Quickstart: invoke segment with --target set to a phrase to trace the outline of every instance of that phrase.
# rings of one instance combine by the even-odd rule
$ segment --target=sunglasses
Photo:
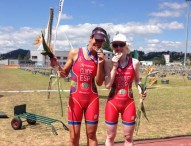
[[[126,43],[121,43],[117,44],[112,44],[113,48],[123,47],[126,46]]]
[[[96,42],[99,43],[105,42],[105,40],[99,39],[95,39]]]

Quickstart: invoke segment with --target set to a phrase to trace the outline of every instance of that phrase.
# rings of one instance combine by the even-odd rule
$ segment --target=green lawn
[[[37,114],[62,120],[63,122],[67,124],[67,104],[69,92],[62,92],[62,99],[64,111],[64,117],[61,116],[61,111],[59,97],[57,92],[51,92],[50,98],[47,97],[48,93],[46,92],[10,93],[3,92],[1,91],[31,90],[46,90],[48,87],[49,77],[38,74],[33,74],[30,72],[17,69],[6,69],[0,68],[0,110],[8,114],[9,118],[5,119],[0,118],[0,129],[1,133],[0,138],[4,145],[14,145],[18,144],[22,145],[26,144],[39,145],[55,145],[59,146],[63,145],[67,145],[69,137],[69,132],[65,131],[63,127],[58,123],[54,124],[57,129],[58,135],[54,136],[51,132],[51,127],[38,122],[35,126],[28,125],[27,122],[23,122],[23,128],[20,130],[13,130],[10,123],[13,117],[13,110],[15,105],[23,104],[27,104],[27,111]],[[179,74],[171,75],[167,73],[167,77],[163,78],[170,80],[169,84],[161,84],[161,78],[157,78],[158,83],[154,85],[152,89],[147,89],[147,97],[145,101],[145,106],[149,120],[149,123],[142,117],[141,122],[138,135],[134,135],[134,139],[142,139],[166,137],[180,135],[191,135],[191,112],[190,108],[191,98],[191,80],[188,80],[186,76],[182,76]],[[104,86],[98,87],[100,98],[100,117],[98,130],[97,134],[99,143],[104,143],[105,137],[104,111],[104,107],[109,90],[101,90],[105,87]],[[86,145],[85,128],[83,122],[81,133],[81,139],[80,141],[81,145]],[[120,119],[116,141],[123,141],[121,122]],[[69,90],[70,82],[66,82],[62,79],[61,81],[62,89]],[[135,100],[138,107],[139,96],[137,90],[133,87]],[[56,80],[51,88],[57,90],[57,83]],[[142,73],[141,76],[145,77]]]

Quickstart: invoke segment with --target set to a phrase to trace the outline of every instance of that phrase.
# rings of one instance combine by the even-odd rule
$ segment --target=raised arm
[[[51,59],[50,58],[51,64],[52,67],[57,66],[58,68],[58,70],[60,74],[60,76],[64,78],[68,76],[69,73],[74,61],[77,57],[77,55],[78,49],[74,49],[69,52],[67,60],[65,65],[64,66],[63,68],[59,63],[57,58],[55,57]]]
[[[98,63],[96,77],[96,82],[98,86],[101,86],[103,84],[105,75],[104,69],[105,57],[102,51],[100,50],[97,51],[98,59]]]
[[[118,69],[112,66],[112,62],[110,61],[106,61],[104,66],[105,74],[105,87],[108,89],[110,89],[114,81],[115,75],[116,69]]]
[[[122,53],[117,53],[113,56],[112,60],[108,61],[105,65],[105,87],[108,89],[110,89],[114,81],[116,72],[118,67],[118,62],[122,55]]]

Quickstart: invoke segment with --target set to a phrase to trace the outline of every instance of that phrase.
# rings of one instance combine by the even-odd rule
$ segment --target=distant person
[[[97,146],[98,144],[96,133],[98,124],[99,112],[99,101],[98,94],[95,82],[100,86],[103,84],[104,78],[104,64],[105,60],[104,55],[101,49],[106,39],[107,35],[106,31],[100,27],[96,27],[92,32],[89,40],[89,44],[84,48],[74,49],[69,52],[68,58],[66,64],[62,68],[56,58],[51,59],[51,67],[58,66],[60,73],[61,77],[66,78],[71,70],[71,83],[69,103],[68,114],[68,120],[70,135],[70,139],[69,146],[79,146],[81,122],[84,115],[86,127],[87,143],[88,146]]]
[[[134,99],[133,97],[132,86],[133,81],[135,81],[136,86],[138,86],[139,80],[139,69],[140,65],[138,60],[133,58],[129,56],[130,50],[127,44],[127,40],[125,35],[118,33],[113,38],[112,43],[111,41],[112,48],[115,54],[113,58],[105,63],[105,85],[107,89],[111,88],[105,108],[105,121],[107,129],[107,135],[105,143],[106,146],[113,146],[115,137],[116,137],[117,129],[119,114],[121,115],[123,127],[123,136],[125,141],[124,144],[126,146],[133,146],[133,136],[135,124],[136,116],[136,109]],[[143,100],[146,96],[146,91],[142,96]]]

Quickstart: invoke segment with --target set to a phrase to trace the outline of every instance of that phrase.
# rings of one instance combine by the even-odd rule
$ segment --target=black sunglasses
[[[95,39],[96,42],[101,43],[106,41],[103,39]]]
[[[125,43],[121,43],[117,44],[112,44],[113,48],[123,47],[127,44]]]

